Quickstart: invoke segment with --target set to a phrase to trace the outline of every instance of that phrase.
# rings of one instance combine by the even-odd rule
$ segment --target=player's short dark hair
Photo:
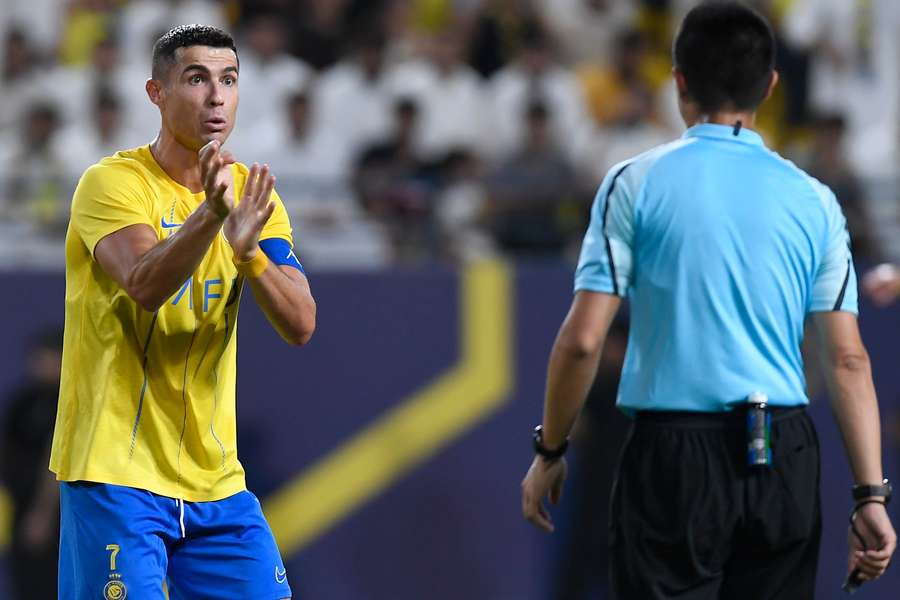
[[[155,43],[153,47],[152,64],[152,78],[157,79],[163,79],[167,71],[175,62],[175,54],[178,49],[194,46],[207,46],[217,48],[229,48],[237,54],[237,50],[232,36],[223,30],[210,26],[193,24],[174,27],[162,35]]]
[[[705,113],[723,109],[740,110],[753,110],[765,99],[775,64],[775,38],[770,24],[756,11],[738,2],[718,0],[705,2],[691,10],[684,19],[674,42],[673,57],[675,65],[685,77],[689,96]]]

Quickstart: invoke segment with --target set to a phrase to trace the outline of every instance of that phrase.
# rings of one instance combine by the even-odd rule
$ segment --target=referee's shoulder
[[[829,186],[804,170],[789,159],[782,156],[774,150],[766,149],[765,155],[775,169],[780,169],[780,178],[784,185],[795,183],[798,190],[807,192],[810,198],[818,201],[824,209],[828,210],[833,204],[837,204],[836,196]]]
[[[622,183],[639,184],[650,174],[651,170],[666,159],[691,146],[696,138],[679,138],[648,150],[614,165],[608,172],[604,182],[610,187]]]

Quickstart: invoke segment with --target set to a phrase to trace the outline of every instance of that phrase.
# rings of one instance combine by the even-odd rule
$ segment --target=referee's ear
[[[780,80],[780,76],[778,70],[772,69],[771,79],[766,93],[761,104],[765,102],[770,98],[773,93],[775,88]]]

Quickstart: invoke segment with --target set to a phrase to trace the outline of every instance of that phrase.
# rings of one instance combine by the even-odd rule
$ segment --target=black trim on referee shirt
[[[843,283],[841,289],[834,306],[832,310],[837,312],[840,308],[843,302],[846,290],[849,280],[851,265],[851,260],[848,258],[847,269]]]
[[[607,224],[607,217],[609,209],[611,195],[618,178],[631,163],[627,163],[613,177],[606,195],[604,208],[602,228],[613,284],[613,294],[621,296],[617,280],[616,271],[611,246],[610,239],[606,232]]]

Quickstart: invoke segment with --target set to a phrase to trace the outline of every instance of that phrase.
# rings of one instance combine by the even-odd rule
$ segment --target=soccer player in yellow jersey
[[[294,253],[290,224],[267,167],[241,165],[220,148],[234,127],[238,99],[239,63],[232,37],[216,28],[194,25],[169,30],[154,45],[152,78],[145,85],[150,100],[161,110],[161,131],[153,143],[105,158],[85,171],[74,194],[66,245],[66,305],[63,374],[50,466],[60,480],[61,524],[59,595],[67,600],[164,599],[164,581],[171,599],[277,600],[292,597],[283,563],[255,495],[246,490],[244,472],[236,454],[235,399],[236,322],[241,291],[248,286],[273,327],[290,344],[304,344],[314,332],[316,308],[303,269]]]

